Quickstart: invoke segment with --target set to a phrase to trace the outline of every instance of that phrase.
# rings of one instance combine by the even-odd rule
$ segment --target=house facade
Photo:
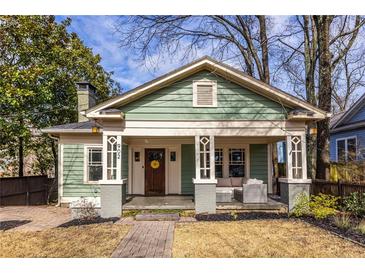
[[[193,195],[196,212],[215,212],[216,202],[217,180],[225,178],[257,179],[263,182],[267,193],[273,193],[272,156],[272,147],[279,141],[286,141],[287,178],[281,178],[281,195],[283,200],[290,204],[297,193],[303,191],[308,192],[310,181],[307,177],[305,134],[307,123],[326,118],[326,113],[295,97],[246,75],[242,72],[208,57],[204,57],[134,89],[122,95],[91,107],[87,99],[93,91],[93,86],[87,83],[78,84],[82,104],[79,123],[56,126],[43,130],[59,140],[59,203],[70,203],[84,197],[100,205],[105,217],[120,212],[125,200],[125,195],[162,196],[167,195]]]
[[[360,98],[349,110],[344,113],[339,114],[333,117],[331,121],[330,136],[330,159],[334,162],[343,162],[365,160],[365,94],[360,97]]]

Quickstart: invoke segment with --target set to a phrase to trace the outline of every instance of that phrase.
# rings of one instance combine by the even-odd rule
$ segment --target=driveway
[[[61,224],[71,220],[71,214],[70,209],[66,208],[62,208],[53,206],[8,206],[4,207],[0,207],[0,228],[5,224],[10,221],[19,221],[19,223],[23,222],[26,224],[19,225],[11,230],[24,231],[38,231],[59,226]]]

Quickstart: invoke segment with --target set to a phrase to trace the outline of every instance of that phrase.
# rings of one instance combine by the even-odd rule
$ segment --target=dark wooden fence
[[[13,205],[40,205],[47,204],[48,197],[48,193],[50,188],[50,184],[52,179],[48,179],[47,176],[27,176],[23,177],[18,177],[0,178],[0,206]]]
[[[339,181],[337,182],[332,182],[321,180],[314,180],[311,185],[311,193],[316,195],[320,193],[343,197],[347,196],[351,193],[354,192],[365,193],[365,184],[363,184],[344,182]]]

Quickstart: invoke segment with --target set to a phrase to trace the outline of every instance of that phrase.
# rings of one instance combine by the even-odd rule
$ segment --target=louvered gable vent
[[[216,81],[202,80],[198,80],[200,81],[194,81],[193,90],[193,106],[196,107],[216,107],[217,105],[217,85]]]
[[[197,104],[201,106],[212,106],[213,104],[213,89],[212,85],[208,85],[210,84],[206,85],[197,85]]]

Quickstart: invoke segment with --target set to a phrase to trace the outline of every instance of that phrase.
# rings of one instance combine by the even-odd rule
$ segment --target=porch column
[[[110,132],[112,133],[103,132],[103,157],[102,161],[103,165],[103,178],[100,182],[101,217],[106,218],[116,217],[120,217],[122,213],[122,202],[125,195],[125,186],[122,179],[122,137],[120,133]]]
[[[293,209],[295,205],[297,196],[301,193],[304,193],[309,196],[310,192],[310,188],[311,180],[307,178],[307,165],[306,136],[304,131],[303,133],[292,135],[286,136],[286,156],[287,178],[283,178],[279,179],[280,183],[280,194],[282,201],[288,204],[289,212]]]
[[[195,191],[195,195],[194,199],[195,203],[195,209],[196,213],[216,213],[216,185],[217,181],[215,178],[215,143],[214,136],[210,136],[195,136],[195,177],[193,180]]]

